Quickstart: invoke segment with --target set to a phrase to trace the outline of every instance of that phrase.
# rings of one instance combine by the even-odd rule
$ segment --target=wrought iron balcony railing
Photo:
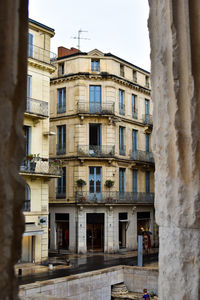
[[[110,102],[102,103],[90,102],[83,102],[79,101],[77,104],[77,109],[78,113],[82,113],[95,114],[107,115],[114,114],[115,110],[114,109],[114,103]]]
[[[143,117],[143,123],[151,126],[153,125],[152,115],[148,114],[144,114]]]
[[[140,161],[145,162],[154,163],[154,160],[152,152],[149,152],[141,150],[136,150],[134,151],[130,151],[130,158],[136,161]]]
[[[44,117],[48,117],[48,102],[43,101],[34,99],[29,97],[27,97],[26,106],[26,112],[32,114]]]
[[[32,44],[28,44],[28,57],[41,61],[46,63],[51,64],[56,60],[56,54],[47,50],[43,48],[41,48]]]
[[[105,191],[97,194],[88,192],[89,191],[83,192],[77,191],[75,195],[76,203],[85,204],[97,203],[108,204],[128,203],[133,204],[153,204],[154,202],[154,193],[138,192],[113,192]]]
[[[121,115],[125,115],[125,105],[120,105],[119,108],[119,114]]]
[[[57,144],[56,147],[56,154],[58,155],[62,155],[66,154],[66,144]]]
[[[99,146],[89,145],[77,145],[77,155],[79,156],[83,156],[100,157],[113,157],[115,154],[115,146],[113,145],[103,145]]]
[[[24,207],[23,211],[28,212],[30,211],[30,200],[25,200],[24,203]]]
[[[20,167],[20,172],[23,173],[28,173],[45,175],[60,176],[62,175],[62,170],[61,166],[57,164],[54,160],[43,158],[38,157],[34,157],[32,160],[24,159],[24,160]]]

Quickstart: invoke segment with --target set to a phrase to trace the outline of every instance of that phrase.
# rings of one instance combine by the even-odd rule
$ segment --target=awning
[[[23,236],[30,236],[41,235],[43,234],[43,230],[39,227],[34,224],[25,224],[25,233],[24,231]]]

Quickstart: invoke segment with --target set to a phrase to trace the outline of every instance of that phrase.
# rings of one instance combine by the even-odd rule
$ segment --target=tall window
[[[137,143],[137,139],[138,131],[136,130],[132,130],[132,150],[133,154],[132,152],[133,156],[133,159],[137,158],[136,157]]]
[[[57,185],[56,194],[56,198],[66,198],[66,167],[63,167],[62,170],[62,174],[61,178],[57,178]]]
[[[26,108],[26,112],[31,112],[31,98],[30,100],[31,96],[31,85],[32,77],[31,75],[27,75],[27,93]]]
[[[30,188],[28,184],[26,184],[25,187],[25,198],[24,207],[24,211],[30,211],[30,207],[31,195]]]
[[[120,64],[120,76],[124,77],[124,65]]]
[[[66,125],[60,125],[62,126],[57,126],[57,154],[60,155],[65,154],[66,152]]]
[[[62,113],[66,112],[66,88],[61,88],[57,90],[57,113]]]
[[[119,90],[119,114],[124,115],[125,113],[124,97],[124,91],[120,89]]]
[[[138,187],[138,179],[137,181],[138,177],[138,172],[135,168],[133,171],[133,193],[137,193]]]
[[[149,76],[145,76],[145,84],[148,89],[150,85],[149,82]]]
[[[28,34],[28,57],[33,57],[33,34],[29,33]]]
[[[94,60],[93,58],[91,61],[91,71],[98,71],[99,73],[100,69],[100,61],[96,59]]]
[[[90,110],[89,108],[91,114],[96,113],[101,113],[101,86],[94,85],[90,85],[89,88],[89,106]]]
[[[135,119],[137,119],[137,96],[133,94],[132,95],[132,117]]]
[[[59,65],[58,63],[58,75],[63,75],[64,73],[64,63],[60,63]]]
[[[147,171],[146,174],[146,193],[150,193],[150,171]]]
[[[148,133],[146,133],[146,152],[150,152],[150,134]]]
[[[127,169],[123,168],[119,168],[119,190],[120,194],[123,194],[125,191],[125,170]]]
[[[24,130],[25,142],[25,154],[26,156],[30,154],[31,152],[31,127],[29,126],[24,126]]]
[[[125,128],[120,126],[119,127],[119,154],[121,155],[125,155]]]

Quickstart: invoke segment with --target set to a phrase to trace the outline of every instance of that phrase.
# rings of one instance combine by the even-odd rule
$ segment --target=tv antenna
[[[84,30],[79,29],[78,32],[78,36],[75,36],[71,38],[76,39],[78,40],[78,44],[77,47],[80,51],[80,40],[82,39],[87,40],[91,40],[88,38],[81,37],[81,33],[85,32],[89,32]]]

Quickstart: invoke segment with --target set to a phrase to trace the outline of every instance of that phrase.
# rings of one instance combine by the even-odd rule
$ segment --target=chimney
[[[66,56],[80,52],[81,52],[80,50],[72,47],[71,49],[66,48],[62,46],[58,47],[58,58],[61,57]]]

